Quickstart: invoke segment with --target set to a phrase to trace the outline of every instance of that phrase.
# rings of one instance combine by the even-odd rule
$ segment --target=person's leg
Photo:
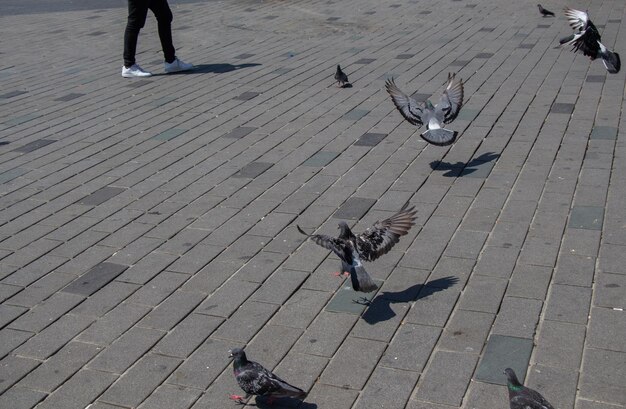
[[[124,51],[123,55],[124,61],[124,66],[128,68],[135,64],[135,57],[138,37],[140,30],[144,26],[146,19],[148,8],[148,4],[149,0],[128,0],[128,18],[124,36]]]
[[[173,44],[171,28],[171,23],[173,19],[173,16],[169,6],[166,0],[149,0],[149,7],[155,15],[158,25],[158,31],[166,63],[172,63],[176,58]]]

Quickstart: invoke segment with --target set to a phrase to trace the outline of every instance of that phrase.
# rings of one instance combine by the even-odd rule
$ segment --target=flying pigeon
[[[317,244],[335,253],[342,261],[342,269],[350,274],[353,290],[366,293],[374,291],[378,288],[363,266],[362,261],[373,261],[385,254],[399,241],[400,236],[406,235],[414,223],[416,211],[413,207],[407,208],[408,203],[394,215],[382,221],[377,221],[373,226],[356,236],[350,229],[346,222],[342,221],[339,224],[340,235],[336,238],[324,235],[309,235],[297,226],[298,231],[307,236]]]
[[[514,371],[510,368],[506,368],[504,372],[507,377],[507,385],[509,393],[510,409],[554,409],[552,405],[538,392],[524,386],[519,382]]]
[[[234,374],[239,385],[246,394],[245,397],[237,395],[230,395],[229,398],[242,403],[243,399],[247,399],[253,395],[267,397],[270,404],[276,398],[290,397],[300,399],[304,399],[307,394],[302,390],[289,384],[259,364],[255,362],[247,360],[245,352],[240,348],[236,348],[229,351],[229,357],[234,358],[233,366],[234,370]]]
[[[343,87],[347,85],[350,85],[349,82],[347,74],[344,73],[341,69],[340,65],[337,65],[336,74],[335,72],[334,78],[337,82],[339,87]]]
[[[600,56],[604,65],[608,72],[614,74],[619,72],[621,66],[620,57],[618,53],[610,51],[600,42],[601,36],[594,24],[590,20],[587,12],[572,9],[565,7],[565,14],[568,19],[570,25],[575,31],[575,33],[560,40],[561,45],[568,44],[573,46],[573,51],[582,51],[584,55],[589,57],[593,60]]]
[[[386,90],[390,95],[396,107],[407,121],[419,128],[425,123],[428,130],[421,134],[421,137],[428,142],[435,145],[442,146],[450,145],[456,140],[457,132],[442,128],[442,124],[447,124],[453,121],[457,116],[463,104],[464,89],[462,80],[455,79],[455,74],[449,74],[446,89],[444,90],[440,100],[434,107],[430,100],[427,100],[423,106],[399,89],[392,78],[386,81]]]
[[[554,13],[544,8],[543,8],[541,4],[537,4],[539,10],[543,17],[547,17],[550,16],[554,17],[555,15]]]

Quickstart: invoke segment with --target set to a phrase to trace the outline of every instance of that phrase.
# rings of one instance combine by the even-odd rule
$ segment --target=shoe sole
[[[153,74],[147,75],[143,75],[125,74],[120,74],[125,78],[145,78],[153,76],[151,75]]]

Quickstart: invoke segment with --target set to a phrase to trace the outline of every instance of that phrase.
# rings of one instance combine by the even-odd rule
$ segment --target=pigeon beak
[[[231,350],[229,350],[228,353],[229,358],[233,358],[233,355]]]

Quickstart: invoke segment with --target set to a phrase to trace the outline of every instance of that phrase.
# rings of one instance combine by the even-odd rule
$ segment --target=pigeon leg
[[[350,275],[350,273],[345,271],[343,272],[339,271],[334,273],[333,272],[334,276],[339,277],[343,275],[348,276]]]
[[[241,404],[245,403],[243,401],[244,397],[239,395],[229,395],[229,399],[236,401],[236,402]]]
[[[360,298],[356,300],[352,300],[352,302],[358,304],[366,306],[370,306],[372,302],[365,297],[360,297]]]

